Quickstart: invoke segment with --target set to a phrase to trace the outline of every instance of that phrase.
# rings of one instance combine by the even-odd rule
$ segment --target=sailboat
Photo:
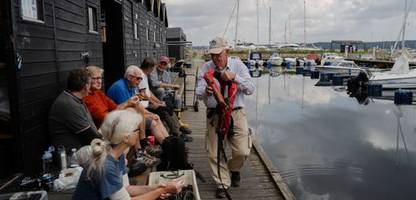
[[[370,84],[379,84],[383,85],[383,88],[416,88],[416,69],[409,69],[409,55],[407,51],[408,50],[404,50],[401,55],[396,61],[394,65],[390,71],[384,72],[376,72],[372,73],[369,79]]]
[[[371,75],[369,79],[370,84],[382,84],[384,88],[388,89],[389,88],[393,89],[400,88],[416,88],[416,69],[409,70],[409,59],[410,55],[406,49],[404,44],[405,38],[405,30],[407,23],[406,23],[408,15],[410,11],[406,0],[405,3],[405,8],[404,21],[401,29],[402,39],[402,53],[400,57],[396,60],[391,70],[386,72],[381,72],[370,74]]]

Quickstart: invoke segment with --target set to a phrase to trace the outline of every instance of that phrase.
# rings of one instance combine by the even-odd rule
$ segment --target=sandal
[[[148,167],[152,167],[156,166],[161,163],[160,159],[154,157],[147,154],[143,154],[142,156],[137,158],[136,160],[140,162],[142,162]]]
[[[148,145],[150,146],[146,146],[145,148],[145,152],[151,156],[156,157],[160,157],[160,156],[162,153],[163,152],[162,149],[160,145],[156,145],[152,146]]]

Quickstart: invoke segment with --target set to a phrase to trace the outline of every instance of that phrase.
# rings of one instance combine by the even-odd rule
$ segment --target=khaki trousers
[[[231,180],[230,176],[229,171],[240,171],[246,159],[248,158],[252,144],[251,141],[251,137],[249,134],[247,121],[246,114],[243,108],[232,112],[232,116],[234,121],[234,134],[231,138],[226,138],[223,142],[225,148],[230,146],[232,153],[232,157],[227,157],[229,163],[226,163],[222,152],[221,154],[220,167],[221,179],[219,179],[217,167],[217,136],[216,129],[218,122],[219,116],[215,114],[209,119],[207,119],[207,123],[206,146],[209,160],[209,164],[213,174],[213,178],[217,185],[217,187],[221,187],[221,181],[227,189],[231,184]]]

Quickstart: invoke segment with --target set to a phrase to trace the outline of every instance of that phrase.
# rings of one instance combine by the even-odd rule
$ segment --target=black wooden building
[[[185,58],[185,48],[187,44],[189,44],[187,41],[186,36],[182,28],[180,27],[173,27],[167,29],[166,39],[168,48],[168,52],[169,56],[175,58],[176,60],[180,60]]]
[[[1,0],[0,5],[0,159],[1,165],[0,176],[4,176],[15,171],[22,171],[28,174],[33,174],[41,171],[41,155],[48,145],[48,130],[47,117],[50,106],[56,97],[65,87],[66,78],[69,71],[88,65],[97,65],[105,69],[105,86],[109,85],[116,80],[122,77],[125,67],[132,64],[139,65],[142,59],[146,56],[158,57],[167,54],[166,39],[166,29],[168,25],[166,5],[159,0]]]

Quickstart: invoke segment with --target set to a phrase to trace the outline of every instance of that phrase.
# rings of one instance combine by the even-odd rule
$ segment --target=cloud
[[[354,39],[367,41],[396,40],[403,18],[404,0],[352,0],[348,1],[342,0],[306,0],[306,16],[307,38],[308,42],[330,41],[336,39]],[[215,36],[223,33],[234,6],[235,0],[165,0],[167,5],[170,27],[182,27],[190,40],[196,45],[207,45],[207,42]],[[268,43],[268,7],[272,6],[272,42],[283,42],[284,38],[285,26],[288,22],[290,17],[291,42],[303,42],[304,15],[303,0],[259,0],[259,35],[260,43]],[[238,38],[242,40],[256,42],[257,38],[256,23],[256,0],[240,0],[240,12],[238,32]],[[415,17],[416,5],[412,5],[412,10],[408,25],[408,39],[413,39],[416,31]],[[233,41],[235,32],[235,15],[228,28],[226,36]]]

